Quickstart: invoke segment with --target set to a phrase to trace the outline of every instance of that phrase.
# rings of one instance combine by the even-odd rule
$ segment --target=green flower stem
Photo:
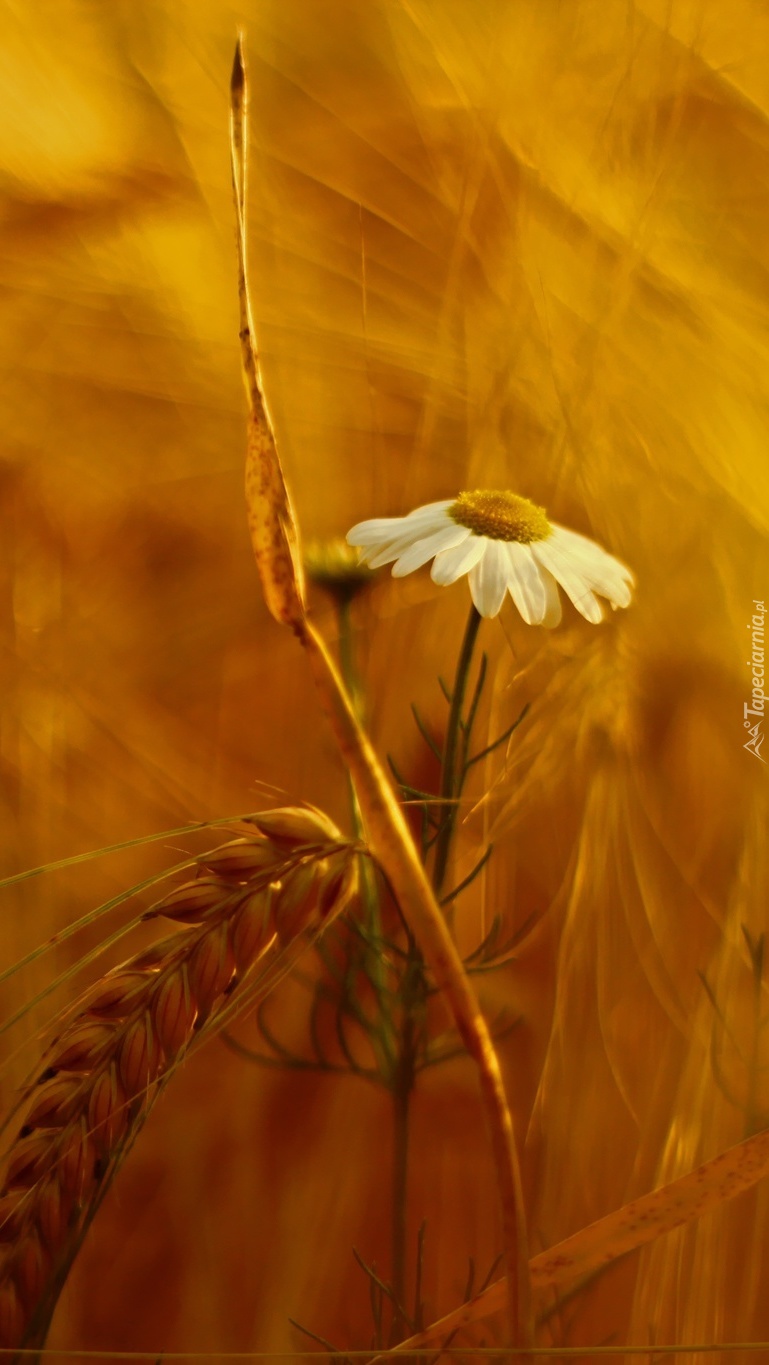
[[[527,1346],[532,1339],[527,1239],[517,1148],[498,1059],[489,1030],[414,844],[405,817],[352,703],[346,686],[323,640],[307,617],[302,591],[302,576],[295,560],[294,522],[289,496],[259,382],[257,349],[253,336],[245,259],[247,79],[239,40],[233,72],[231,113],[233,166],[238,252],[238,278],[243,362],[250,408],[247,457],[247,500],[250,528],[266,604],[277,620],[289,625],[303,648],[341,755],[353,778],[371,852],[390,883],[402,913],[451,1012],[465,1048],[475,1064],[488,1123],[498,1187],[503,1236],[511,1346]]]
[[[379,1036],[382,1055],[378,1060],[391,1096],[392,1110],[391,1284],[394,1306],[390,1332],[390,1344],[394,1345],[404,1334],[405,1324],[400,1310],[405,1303],[406,1279],[407,1211],[411,1097],[415,1081],[416,1055],[416,1034],[410,998],[405,998],[401,1026],[394,1025],[390,1006],[385,996],[386,984],[381,954],[375,950],[367,955],[366,971],[378,1000]],[[364,720],[363,693],[354,651],[350,597],[339,595],[337,599],[340,671],[359,722]],[[373,868],[364,858],[360,871],[361,901],[364,919],[371,939],[375,944],[381,940],[381,919]],[[364,838],[364,826],[353,780],[348,772],[352,821],[355,837]]]
[[[498,1057],[485,1019],[416,850],[404,816],[366,733],[361,729],[345,687],[321,637],[307,619],[297,631],[343,759],[353,775],[372,853],[388,879],[403,915],[451,1011],[462,1042],[476,1066],[484,1108],[488,1121],[501,1207],[511,1345],[529,1346],[532,1336],[527,1241],[520,1170],[512,1120],[505,1093]]]
[[[415,1081],[416,1047],[414,1021],[407,1007],[404,1016],[400,1045],[400,1053],[395,1071],[392,1093],[393,1111],[393,1187],[391,1236],[392,1258],[391,1281],[394,1303],[390,1345],[395,1345],[401,1338],[404,1325],[401,1312],[406,1300],[406,1265],[409,1127],[411,1099]]]
[[[457,665],[450,707],[441,773],[440,796],[441,827],[436,839],[432,881],[437,898],[443,889],[457,813],[455,802],[459,794],[461,776],[458,772],[458,761],[463,708],[474,649],[482,617],[472,603],[471,605]]]
[[[364,719],[361,685],[355,658],[351,610],[352,596],[338,592],[335,597],[337,607],[338,629],[338,644],[341,675],[347,687],[355,710],[362,723]],[[358,811],[354,818],[360,821],[360,815]]]
[[[338,643],[340,672],[358,721],[363,724],[363,694],[355,657],[351,611],[352,595],[340,594],[336,597],[338,625]],[[366,971],[377,998],[378,1014],[382,1024],[379,1040],[382,1053],[379,1069],[390,1077],[397,1066],[391,1021],[386,1002],[386,984],[381,952],[376,948],[367,954]],[[373,869],[369,860],[363,857],[360,861],[360,895],[364,921],[370,939],[375,945],[381,943],[382,933],[378,898]],[[364,825],[352,775],[349,771],[347,775],[353,831],[356,838],[362,840],[364,836]]]

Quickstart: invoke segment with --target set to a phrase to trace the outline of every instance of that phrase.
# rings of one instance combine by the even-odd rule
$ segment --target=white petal
[[[593,586],[599,591],[601,582],[634,586],[635,580],[630,569],[596,543],[584,536],[558,524],[553,524],[552,534],[549,538],[551,542],[568,551],[573,562],[584,570],[586,578],[594,580]],[[624,589],[620,588],[620,592],[624,597]],[[630,599],[628,593],[627,599],[626,606]]]
[[[591,589],[591,585],[581,568],[575,564],[570,552],[562,548],[550,536],[545,540],[532,542],[532,552],[536,560],[550,571],[563,588],[578,611],[591,623],[597,624],[602,621],[603,615],[599,604]]]
[[[432,525],[422,526],[418,525],[407,529],[396,538],[391,540],[385,545],[365,551],[363,557],[372,569],[378,568],[397,559],[413,546],[430,535],[440,532],[444,529],[445,523],[437,526]]]
[[[508,589],[521,616],[527,624],[540,624],[544,618],[547,602],[545,589],[541,576],[541,571],[534,558],[529,545],[515,542],[510,542],[505,545],[509,564]]]
[[[613,607],[627,607],[631,600],[631,586],[634,582],[633,575],[628,568],[596,544],[577,534],[559,526],[555,528],[547,543],[559,553],[583,579],[592,591],[608,599]]]
[[[426,513],[432,515],[440,513],[446,513],[453,504],[455,500],[450,498],[449,500],[443,500],[424,505],[407,514],[407,519],[410,521],[417,518]]]
[[[585,552],[606,557],[619,566],[626,575],[632,580],[633,576],[631,571],[596,541],[556,522],[551,522],[553,531],[557,531],[559,537],[568,542],[576,548],[582,548]]]
[[[435,583],[444,586],[452,584],[460,577],[470,571],[483,556],[486,542],[484,538],[473,535],[459,546],[441,551],[436,557],[431,572],[431,577]]]
[[[596,591],[607,598],[613,608],[626,608],[630,603],[632,599],[631,589],[627,582],[607,578],[603,586],[598,582],[593,585]]]
[[[355,546],[373,546],[386,543],[396,538],[401,532],[406,518],[380,518],[367,520],[356,524],[348,531],[346,538],[348,544]]]
[[[481,615],[488,618],[496,617],[500,611],[507,588],[510,569],[509,561],[503,542],[483,537],[485,548],[483,557],[470,572],[469,581],[472,599],[476,608]]]
[[[428,535],[448,527],[456,527],[456,523],[444,514],[422,510],[419,517],[408,517],[363,523],[348,534],[348,542],[364,546],[360,559],[374,569],[398,559],[400,555],[417,541]]]
[[[374,570],[395,561],[414,541],[415,537],[412,535],[408,537],[403,537],[382,547],[373,547],[361,554],[361,562]]]
[[[438,530],[417,540],[399,557],[392,570],[393,577],[403,577],[420,567],[440,551],[452,548],[461,544],[471,536],[472,532],[467,528],[459,525],[448,519],[448,523]]]
[[[446,510],[452,502],[441,502],[418,508],[403,517],[377,518],[360,522],[353,526],[347,534],[347,542],[352,545],[368,547],[387,544],[409,533],[413,533],[424,525],[427,529],[420,531],[423,535],[434,525],[436,530],[450,520],[446,515]]]
[[[557,583],[551,572],[540,565],[540,575],[546,592],[546,608],[541,624],[547,628],[553,628],[559,625],[562,618],[562,606]]]

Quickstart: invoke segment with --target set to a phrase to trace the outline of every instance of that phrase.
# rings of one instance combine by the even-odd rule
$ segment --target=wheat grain
[[[158,1092],[189,1047],[260,994],[256,969],[272,948],[282,948],[312,934],[343,908],[356,889],[357,851],[319,811],[289,808],[241,821],[237,838],[197,858],[198,876],[175,889],[144,914],[145,919],[165,918],[179,925],[175,932],[111,971],[70,1010],[28,1090],[23,1123],[6,1157],[0,1192],[0,1348],[41,1345],[62,1284],[96,1208]]]

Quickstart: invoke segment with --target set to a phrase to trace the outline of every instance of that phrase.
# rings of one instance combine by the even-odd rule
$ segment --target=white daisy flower
[[[595,625],[604,618],[598,596],[606,598],[614,609],[629,605],[634,578],[629,569],[590,539],[550,521],[542,508],[510,491],[476,490],[461,492],[457,498],[428,504],[403,517],[373,519],[356,524],[347,535],[348,543],[361,548],[361,560],[373,569],[394,561],[392,576],[403,577],[432,560],[431,578],[439,585],[449,585],[467,573],[472,599],[480,615],[491,618],[498,614],[508,590],[525,623],[554,627],[561,619],[560,585],[582,616]]]

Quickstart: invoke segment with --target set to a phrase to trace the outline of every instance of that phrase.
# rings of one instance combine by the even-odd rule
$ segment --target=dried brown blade
[[[633,1201],[583,1229],[530,1260],[531,1288],[538,1290],[579,1279],[706,1213],[750,1188],[769,1173],[769,1131],[764,1131],[728,1149],[688,1174]],[[394,1348],[397,1353],[439,1345],[450,1334],[502,1311],[505,1307],[506,1283],[500,1279],[475,1298]]]
[[[528,1274],[527,1239],[519,1165],[511,1116],[492,1039],[422,864],[417,857],[404,816],[368,739],[358,723],[350,698],[323,642],[306,619],[296,526],[261,386],[247,283],[245,206],[247,186],[247,77],[239,38],[231,79],[231,127],[232,173],[236,212],[242,361],[249,404],[246,488],[250,530],[266,602],[275,619],[291,626],[305,650],[340,752],[349,766],[371,846],[392,885],[401,908],[454,1015],[462,1040],[477,1067],[496,1167],[509,1287],[510,1334],[513,1344],[528,1344],[532,1336]]]
[[[238,288],[243,372],[249,404],[246,463],[246,495],[249,529],[266,603],[275,620],[299,629],[305,617],[303,570],[296,523],[262,387],[248,287],[246,256],[247,127],[248,91],[242,44],[238,38],[231,80],[231,151],[238,259]]]

